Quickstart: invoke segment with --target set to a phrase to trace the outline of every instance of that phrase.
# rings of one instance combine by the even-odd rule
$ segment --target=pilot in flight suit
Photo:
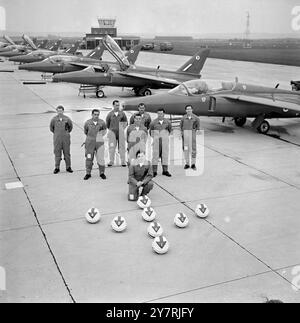
[[[197,137],[197,133],[200,129],[200,121],[198,117],[193,113],[193,109],[191,106],[187,106],[186,109],[187,114],[183,116],[180,126],[182,134],[183,146],[184,155],[186,163],[185,168],[186,169],[190,168],[190,164],[193,170],[196,170],[197,147],[197,143],[196,141]],[[189,163],[191,158],[191,164]]]
[[[152,167],[150,162],[145,160],[145,152],[139,151],[136,155],[136,161],[129,166],[129,181],[128,179],[129,188],[128,201],[138,201],[139,196],[143,196],[148,195],[153,188],[154,185],[152,181],[153,176],[153,172]],[[143,191],[140,193],[140,189]]]
[[[91,173],[93,165],[93,161],[96,154],[96,159],[99,167],[100,177],[104,180],[106,179],[105,172],[105,146],[104,137],[107,132],[107,128],[105,122],[99,118],[100,111],[96,109],[92,113],[92,118],[85,123],[84,128],[84,132],[86,136],[85,146],[86,166],[86,174],[84,180],[91,178]]]
[[[73,124],[70,118],[64,115],[64,106],[57,106],[57,115],[51,120],[50,125],[50,131],[54,134],[53,139],[54,146],[55,162],[55,167],[54,174],[60,173],[60,165],[62,158],[62,154],[63,152],[66,165],[66,171],[73,174],[73,170],[71,168],[71,163],[70,144],[71,146],[70,134],[73,128]]]

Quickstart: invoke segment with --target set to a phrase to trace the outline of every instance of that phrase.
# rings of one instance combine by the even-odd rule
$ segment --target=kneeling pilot
[[[136,155],[136,160],[130,165],[129,170],[129,179],[128,183],[129,185],[129,190],[128,201],[138,201],[139,196],[143,196],[148,195],[153,188],[154,185],[152,181],[153,176],[153,172],[151,163],[146,160],[145,151],[138,151]],[[140,190],[142,190],[141,192],[140,194]]]

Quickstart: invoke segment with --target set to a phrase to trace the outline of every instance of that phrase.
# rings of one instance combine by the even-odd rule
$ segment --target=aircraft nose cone
[[[18,56],[12,57],[8,60],[10,61],[22,63],[25,63],[26,61],[25,55],[23,56]]]

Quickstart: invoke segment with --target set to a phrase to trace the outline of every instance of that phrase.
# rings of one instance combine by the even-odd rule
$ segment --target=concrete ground
[[[0,267],[6,271],[6,291],[0,281],[0,302],[256,302],[261,303],[269,299],[279,299],[285,302],[300,302],[300,296],[300,162],[300,132],[298,120],[272,120],[271,136],[262,136],[253,131],[248,123],[244,129],[236,128],[230,119],[223,124],[219,119],[201,118],[205,141],[199,140],[200,163],[205,169],[197,177],[183,171],[180,153],[172,154],[171,179],[158,176],[155,180],[155,187],[150,197],[170,244],[170,251],[165,255],[156,255],[152,250],[152,241],[147,234],[148,224],[142,220],[141,212],[134,203],[127,202],[127,170],[119,167],[107,170],[108,181],[101,181],[96,169],[90,181],[84,182],[83,124],[90,116],[91,108],[102,108],[101,117],[105,118],[113,100],[132,95],[129,91],[116,88],[105,88],[106,99],[96,99],[92,95],[85,99],[78,95],[78,86],[69,84],[23,85],[22,80],[40,80],[40,74],[18,70],[16,65],[6,62],[0,64],[0,69],[14,69],[14,73],[0,73]],[[209,59],[202,73],[205,77],[231,80],[238,76],[244,81],[274,85],[279,82],[288,89],[290,79],[299,79],[300,68]],[[49,123],[58,104],[63,104],[75,124],[72,136],[72,155],[74,174],[66,174],[63,167],[60,175],[53,175],[52,137],[49,131]],[[185,61],[186,57],[141,53],[138,63],[175,69]],[[125,216],[129,228],[122,234],[113,233],[109,225],[116,215]],[[103,216],[99,224],[91,225],[85,221],[84,214],[91,207],[97,207]],[[197,219],[193,212],[198,203],[206,203],[212,212],[206,220]],[[179,229],[172,223],[177,212],[184,212],[190,220],[189,228]],[[180,138],[176,134],[171,140],[175,147],[180,147]],[[24,187],[10,189],[6,184],[20,182]]]

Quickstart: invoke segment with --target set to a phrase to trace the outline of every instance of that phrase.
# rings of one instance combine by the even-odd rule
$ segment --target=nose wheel
[[[268,133],[270,129],[270,125],[268,121],[265,120],[258,126],[257,131],[262,134],[266,134]]]

